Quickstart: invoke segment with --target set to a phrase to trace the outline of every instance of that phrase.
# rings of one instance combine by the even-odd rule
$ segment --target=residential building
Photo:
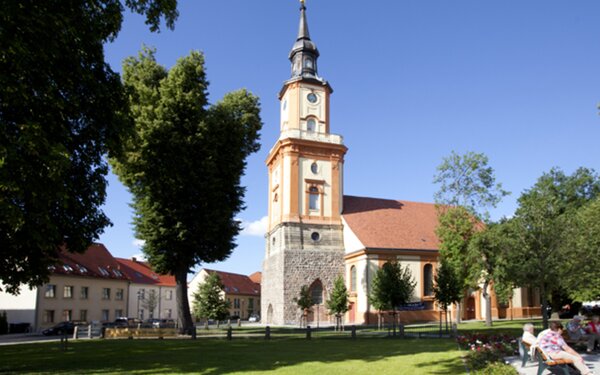
[[[261,301],[260,300],[260,284],[253,282],[249,276],[221,271],[206,269],[201,269],[188,284],[188,297],[190,301],[190,307],[192,304],[193,296],[197,291],[199,285],[203,283],[208,276],[213,273],[218,274],[223,285],[222,297],[230,303],[229,315],[238,317],[242,319],[247,319],[253,314],[260,314]],[[252,277],[260,279],[256,272]]]
[[[174,276],[170,275],[161,275],[154,272],[148,263],[140,261],[135,258],[128,259],[120,258],[115,258],[120,266],[122,271],[130,281],[129,288],[129,296],[128,305],[129,317],[134,317],[142,320],[155,318],[162,319],[172,319],[177,320],[176,282]]]

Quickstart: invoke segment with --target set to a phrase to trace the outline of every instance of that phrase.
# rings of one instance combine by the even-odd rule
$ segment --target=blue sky
[[[494,219],[513,213],[520,193],[532,186],[540,175],[556,165],[569,174],[581,165],[600,170],[600,118],[597,107],[600,100],[600,2],[596,0],[563,1],[555,0],[412,0],[371,2],[307,0],[307,13],[311,36],[320,50],[319,72],[334,88],[331,105],[331,131],[343,135],[348,151],[345,161],[345,194],[416,201],[432,202],[436,186],[431,183],[437,167],[450,152],[482,152],[487,155],[499,181],[512,193],[491,213]],[[180,16],[174,31],[164,30],[158,34],[150,33],[140,16],[127,14],[119,37],[105,47],[106,59],[120,73],[122,59],[137,54],[143,44],[156,47],[158,62],[168,67],[194,49],[205,53],[211,103],[217,101],[227,92],[245,87],[261,98],[263,123],[261,151],[250,157],[243,183],[247,187],[246,210],[238,215],[249,227],[237,239],[238,246],[227,261],[199,266],[247,274],[261,269],[264,250],[261,220],[267,213],[267,174],[264,160],[278,136],[279,110],[277,93],[290,74],[288,55],[298,30],[299,2],[292,0],[263,0],[179,1]],[[133,234],[129,194],[112,174],[105,211],[114,223],[100,239],[115,256],[128,257],[140,253]]]

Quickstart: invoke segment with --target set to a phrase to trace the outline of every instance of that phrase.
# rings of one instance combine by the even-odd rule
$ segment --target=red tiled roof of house
[[[62,275],[68,275],[88,277],[93,277],[109,279],[127,280],[126,275],[120,271],[119,266],[117,262],[103,244],[94,243],[83,253],[72,253],[62,249],[59,255],[59,261],[52,271],[53,274]]]
[[[250,280],[251,280],[255,283],[260,284],[261,282],[262,277],[262,273],[260,271],[256,271],[258,272],[255,272],[250,275],[249,276]]]
[[[366,248],[389,249],[434,250],[439,250],[439,241],[435,233],[438,222],[438,218],[435,204],[350,196],[344,196],[344,202],[343,217],[350,228]]]
[[[176,286],[175,276],[169,275],[161,275],[153,271],[149,263],[131,259],[119,258],[115,258],[121,267],[121,269],[127,276],[132,283],[151,284],[161,286]]]
[[[244,275],[220,271],[205,269],[206,272],[210,273],[214,273],[216,272],[219,276],[224,287],[225,292],[228,294],[255,295],[257,296],[260,295],[260,285],[252,281],[248,276]]]

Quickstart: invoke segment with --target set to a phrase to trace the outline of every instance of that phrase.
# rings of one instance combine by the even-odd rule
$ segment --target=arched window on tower
[[[316,130],[316,122],[314,118],[309,118],[307,121],[307,131],[310,132],[315,132]]]
[[[317,304],[319,305],[323,303],[323,287],[321,281],[317,279],[313,283],[310,288],[310,291],[313,304]]]
[[[433,294],[433,269],[431,264],[427,264],[424,266],[423,273],[424,283],[423,290],[424,296],[432,296]]]
[[[352,292],[356,292],[357,278],[357,273],[355,265],[350,268],[350,291]]]

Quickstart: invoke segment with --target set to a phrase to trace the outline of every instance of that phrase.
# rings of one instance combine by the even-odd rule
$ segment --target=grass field
[[[300,338],[274,339],[269,341],[262,339],[239,339],[231,341],[204,338],[196,340],[92,340],[70,341],[67,352],[60,351],[58,343],[42,343],[0,347],[0,373],[52,374],[56,373],[89,374],[129,373],[140,374],[170,374],[185,373],[208,374],[264,373],[293,374],[465,374],[465,369],[455,342],[447,339],[417,339],[361,338],[356,340],[336,338],[318,338],[311,340]]]

